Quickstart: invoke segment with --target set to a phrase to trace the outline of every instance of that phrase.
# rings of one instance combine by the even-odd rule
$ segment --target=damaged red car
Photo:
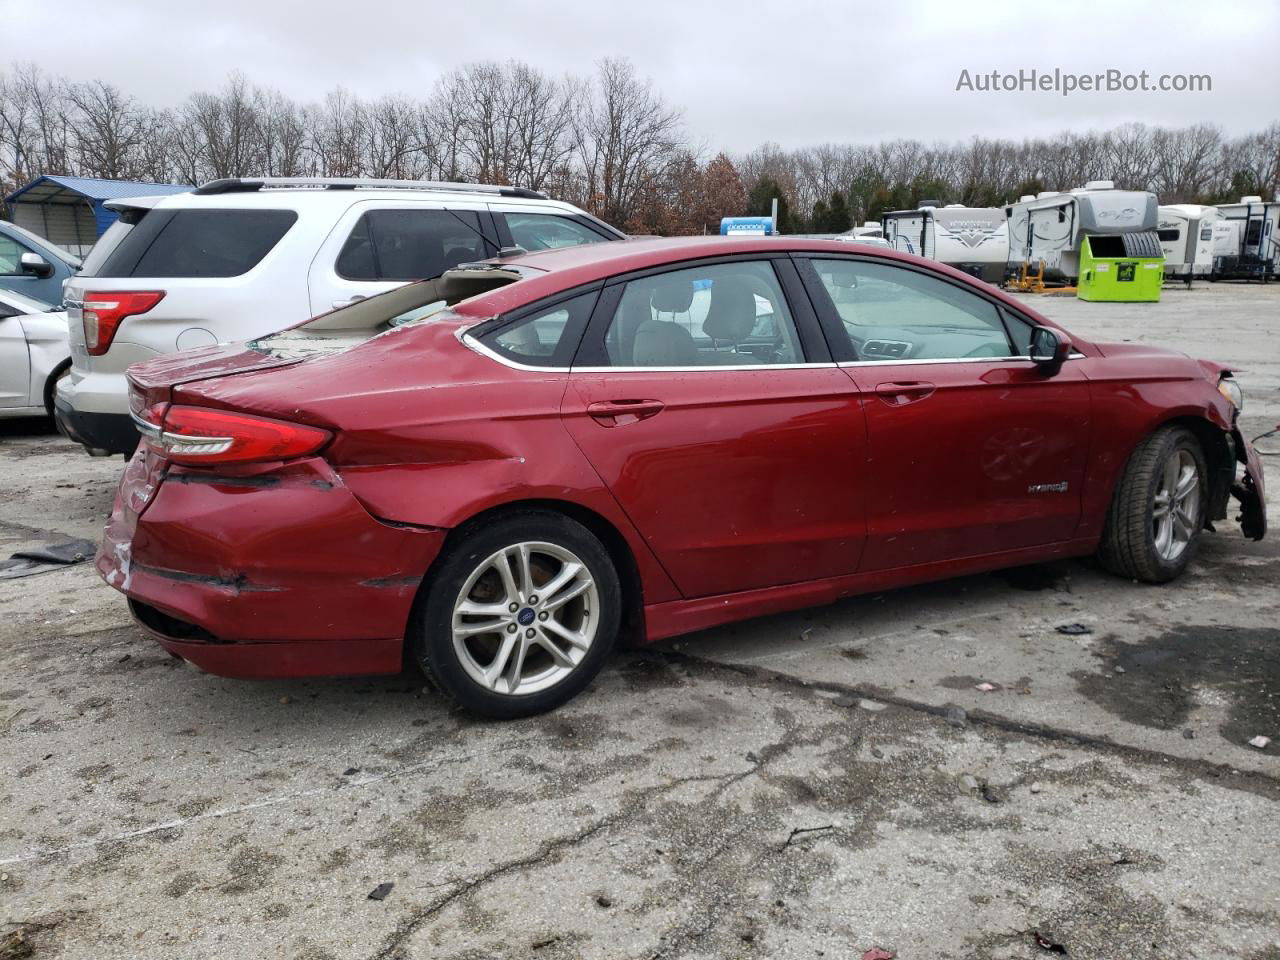
[[[585,688],[620,638],[648,642],[737,620],[939,578],[1095,552],[1111,571],[1152,584],[1176,578],[1235,496],[1246,536],[1260,539],[1267,529],[1260,462],[1236,424],[1241,394],[1228,368],[1146,345],[1087,343],[992,287],[938,264],[878,248],[789,238],[633,240],[462,265],[435,279],[402,287],[253,343],[213,347],[156,359],[130,370],[133,416],[145,440],[124,474],[96,566],[165,649],[213,673],[241,678],[397,672],[408,659],[467,710],[505,718],[550,709]]]

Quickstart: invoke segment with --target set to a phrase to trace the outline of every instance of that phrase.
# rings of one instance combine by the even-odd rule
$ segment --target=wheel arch
[[[1236,458],[1233,442],[1228,434],[1217,424],[1202,415],[1184,414],[1164,420],[1147,435],[1168,427],[1182,427],[1191,432],[1199,442],[1209,470],[1209,486],[1208,509],[1205,515],[1206,527],[1213,521],[1226,518],[1231,486],[1234,479]]]
[[[550,498],[532,498],[506,502],[486,508],[468,517],[448,532],[444,544],[424,576],[410,615],[411,625],[414,617],[420,616],[432,572],[452,548],[476,528],[514,514],[533,512],[555,513],[578,522],[600,540],[613,562],[619,578],[623,599],[621,637],[624,641],[641,642],[645,636],[643,584],[635,555],[625,536],[613,523],[596,511],[575,502]]]
[[[43,386],[43,399],[45,408],[49,416],[54,416],[54,397],[57,383],[60,378],[72,365],[71,357],[67,357],[52,369]]]

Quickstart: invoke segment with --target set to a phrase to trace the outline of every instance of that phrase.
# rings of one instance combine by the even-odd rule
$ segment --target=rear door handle
[[[588,405],[586,409],[589,415],[604,426],[615,426],[634,422],[652,417],[662,411],[664,404],[660,401],[652,399],[621,399],[617,400],[595,402]]]
[[[931,395],[936,389],[934,384],[922,381],[909,381],[907,382],[891,382],[878,384],[874,391],[887,404],[891,406],[901,406],[920,401]]]

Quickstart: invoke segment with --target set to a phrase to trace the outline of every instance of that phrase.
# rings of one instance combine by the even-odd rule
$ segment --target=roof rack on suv
[[[211,195],[244,192],[254,192],[265,189],[298,188],[348,190],[361,189],[401,189],[477,193],[529,199],[548,199],[544,193],[526,188],[496,185],[433,181],[362,178],[284,177],[264,177],[260,178],[227,178],[210,181],[196,188],[193,192],[198,195]]]

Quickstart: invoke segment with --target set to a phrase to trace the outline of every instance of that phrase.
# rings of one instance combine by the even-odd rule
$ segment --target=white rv
[[[1009,219],[1009,270],[1015,274],[1024,263],[1033,274],[1043,260],[1046,280],[1073,283],[1078,279],[1081,244],[1085,235],[1117,235],[1154,232],[1157,224],[1157,197],[1151,192],[1117,190],[1109,179],[1088,182],[1084,187],[1065,192],[1046,191],[1033,196],[1027,195],[1005,209]]]
[[[969,208],[957,203],[940,207],[926,200],[915,210],[886,212],[881,219],[885,241],[895,249],[916,254],[949,265],[993,284],[1003,280],[1009,255],[1009,237],[1005,212],[1002,208]]]
[[[1214,227],[1214,255],[1213,276],[1217,279],[1250,278],[1266,279],[1280,276],[1280,198],[1268,203],[1259,196],[1245,196],[1237,203],[1219,204],[1217,208],[1222,218]]]
[[[1206,277],[1213,273],[1214,247],[1214,226],[1222,217],[1216,207],[1193,204],[1173,204],[1158,206],[1157,233],[1165,259],[1164,273],[1166,278],[1189,281],[1197,277]]]

